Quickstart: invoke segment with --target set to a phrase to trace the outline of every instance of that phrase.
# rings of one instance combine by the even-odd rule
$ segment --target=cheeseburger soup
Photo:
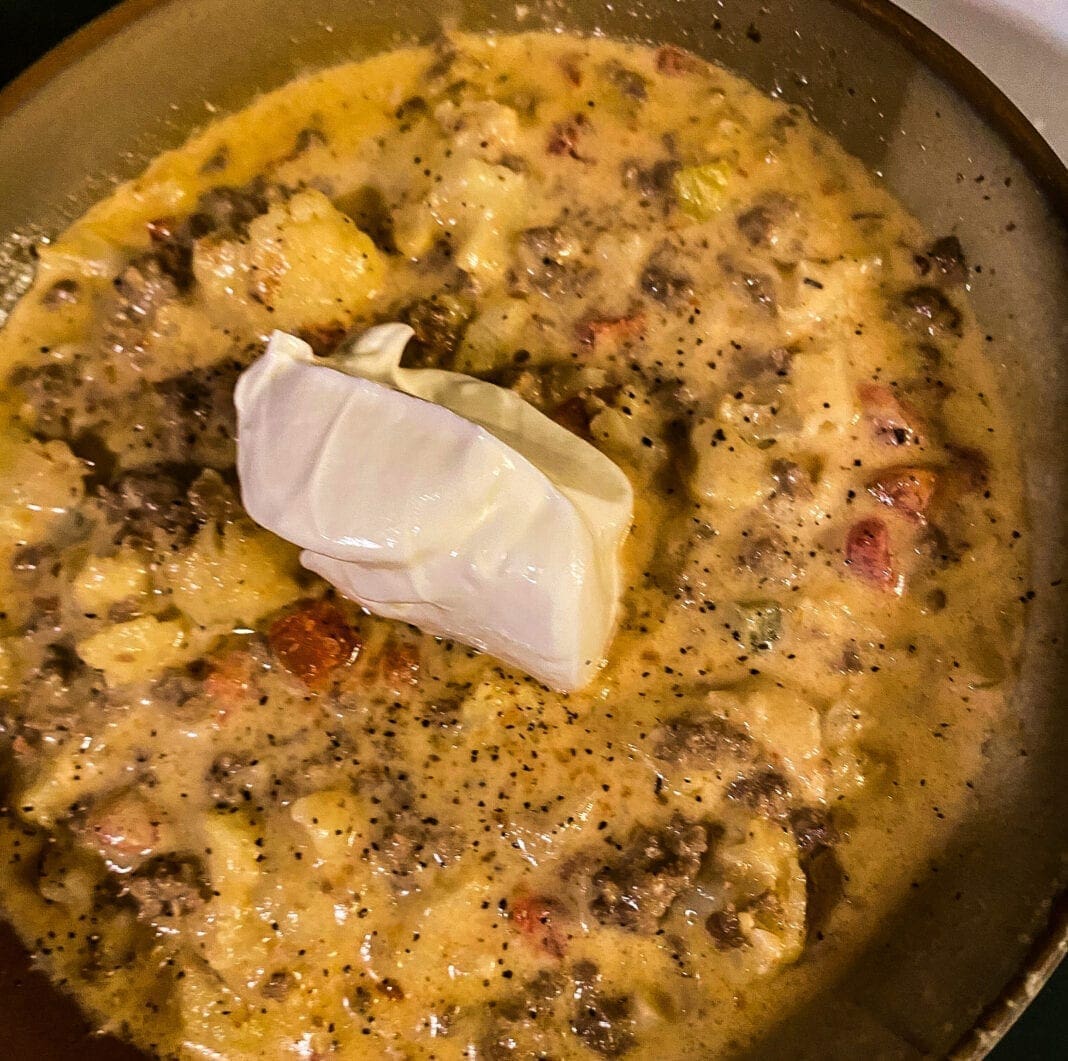
[[[102,1027],[163,1058],[710,1058],[743,1049],[860,947],[948,838],[1003,721],[1020,617],[1023,524],[1012,441],[987,375],[967,292],[970,266],[953,233],[929,233],[804,114],[686,52],[563,35],[459,36],[307,75],[212,124],[39,248],[37,278],[0,333],[3,391],[0,460],[0,730],[4,761],[0,904],[46,972]],[[235,384],[277,331],[304,341],[325,367],[350,338],[386,321],[411,325],[403,367],[448,369],[509,390],[619,468],[633,489],[633,512],[623,529],[615,635],[574,692],[558,692],[463,642],[373,615],[300,564],[298,548],[251,520],[236,470]],[[397,476],[428,451],[397,447]],[[478,598],[499,609],[492,579]]]

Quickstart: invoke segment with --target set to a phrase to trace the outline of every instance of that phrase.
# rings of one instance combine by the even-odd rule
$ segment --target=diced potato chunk
[[[690,437],[696,457],[693,485],[693,493],[698,500],[731,510],[743,510],[758,504],[770,487],[766,456],[763,451],[741,439],[731,427],[726,429],[713,418],[696,425]]]
[[[372,240],[318,191],[305,191],[272,208],[250,224],[247,240],[200,240],[194,252],[194,271],[211,314],[217,321],[255,327],[264,332],[277,328],[295,331],[311,326],[349,325],[381,288],[384,263]]]
[[[62,441],[51,441],[42,443],[3,432],[0,436],[0,538],[11,544],[41,540],[48,528],[80,501],[83,493],[82,477],[85,469]]]
[[[448,135],[451,149],[455,155],[475,155],[490,150],[498,152],[516,149],[519,120],[516,110],[493,100],[470,100],[460,103],[447,99],[435,108],[434,119]]]
[[[291,545],[265,532],[232,524],[221,533],[211,523],[201,530],[189,548],[167,566],[167,583],[173,587],[172,601],[200,627],[229,626],[240,623],[253,624],[260,618],[294,600],[301,592],[294,578],[297,567],[297,552]]]
[[[361,816],[357,798],[354,794],[336,790],[328,790],[311,794],[295,801],[290,810],[293,820],[307,830],[318,855],[328,861],[351,858],[358,842],[362,844]]]
[[[473,373],[487,371],[500,365],[502,354],[522,345],[521,336],[530,319],[531,311],[528,304],[523,300],[504,297],[486,302],[483,309],[468,326],[458,351],[455,369],[460,372]]]
[[[826,351],[801,354],[794,359],[791,369],[791,393],[790,404],[799,416],[802,434],[809,436],[842,432],[857,416],[856,401],[849,382],[849,376],[839,354]]]
[[[1,639],[0,644],[0,694],[10,694],[17,687],[17,674],[18,670],[16,650],[13,645],[13,639]]]
[[[423,208],[412,212],[412,221],[398,227],[395,236],[398,245],[405,254],[415,257],[425,254],[439,236],[447,234],[453,249],[453,260],[457,266],[486,280],[500,277],[509,259],[513,236],[523,225],[526,214],[526,179],[504,166],[490,164],[475,158],[468,158],[443,175],[442,181],[434,185],[424,202]]]
[[[145,595],[151,588],[151,578],[144,558],[135,551],[127,548],[110,557],[92,557],[75,578],[73,585],[74,598],[79,607],[89,612],[100,612],[106,610],[110,605],[130,598]]]
[[[824,746],[821,718],[816,707],[794,689],[769,684],[757,688],[730,704],[728,714],[731,719],[744,725],[746,730],[766,748],[774,749],[779,761],[791,777],[795,787],[799,787],[808,801],[823,799],[825,792]]]
[[[114,686],[145,680],[169,667],[177,665],[189,659],[192,652],[185,627],[176,620],[160,620],[152,616],[143,616],[128,621],[111,625],[79,643],[77,649],[79,656],[90,666],[103,671],[107,685]]]
[[[795,961],[800,957],[804,944],[806,904],[806,877],[800,865],[795,841],[788,831],[765,819],[753,819],[742,842],[724,845],[718,858],[730,884],[739,910],[740,929],[750,945],[744,960],[757,974],[766,974],[779,965]]]
[[[202,953],[212,968],[227,980],[232,971],[244,968],[247,954],[252,953],[262,940],[263,923],[259,919],[254,897],[258,885],[263,881],[256,830],[249,821],[237,815],[213,813],[203,823],[204,848],[212,896],[205,913],[214,930],[203,940]]]
[[[257,884],[260,875],[254,831],[248,823],[240,820],[238,816],[220,813],[215,813],[208,816],[204,823],[204,828],[208,858],[208,873],[218,899],[223,903],[229,900],[238,900],[248,895]]]

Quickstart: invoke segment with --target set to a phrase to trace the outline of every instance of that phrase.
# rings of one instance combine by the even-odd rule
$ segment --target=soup
[[[1023,531],[1012,438],[983,365],[963,249],[952,234],[930,235],[806,116],[687,52],[556,34],[458,36],[309,75],[210,125],[40,248],[37,278],[0,334],[4,389],[0,522],[5,587],[0,656],[7,783],[0,903],[45,971],[105,1027],[161,1057],[702,1057],[740,1050],[843,964],[928,865],[968,804],[971,784],[1002,727],[1019,628]],[[326,362],[345,336],[396,319],[415,329],[406,364],[450,368],[508,388],[613,459],[635,487],[619,629],[592,683],[565,696],[464,645],[370,615],[300,566],[296,549],[254,524],[242,508],[235,468],[234,384],[277,328],[303,337]]]

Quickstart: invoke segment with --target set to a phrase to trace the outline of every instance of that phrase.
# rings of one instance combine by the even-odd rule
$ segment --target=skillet
[[[595,0],[507,5],[480,0],[400,5],[391,0],[129,0],[69,41],[0,95],[0,233],[18,233],[0,252],[0,308],[19,292],[31,268],[31,239],[59,228],[108,188],[110,179],[132,176],[156,151],[179,143],[206,116],[205,101],[220,110],[233,109],[304,70],[432,36],[444,21],[463,28],[506,30],[550,26],[681,44],[719,62],[808,111],[850,151],[884,176],[889,187],[932,231],[957,231],[975,263],[973,298],[1018,428],[1033,542],[1028,628],[1014,704],[1019,726],[1014,748],[995,749],[969,821],[950,839],[938,865],[879,929],[855,968],[769,1032],[753,1056],[776,1058],[983,1056],[1045,980],[1067,947],[1068,907],[1064,894],[1068,820],[1062,765],[1068,748],[1066,707],[1065,465],[1068,460],[1068,305],[1068,173],[1021,115],[982,75],[943,42],[884,0],[662,0],[608,4]],[[111,1039],[87,1040],[74,1008],[42,981],[24,975],[25,957],[9,933],[0,938],[0,999],[10,1056],[120,1058],[139,1056]]]

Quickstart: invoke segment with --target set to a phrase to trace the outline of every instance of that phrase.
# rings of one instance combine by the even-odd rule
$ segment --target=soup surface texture
[[[46,970],[98,1023],[158,1055],[194,1058],[687,1058],[721,1056],[744,1046],[847,960],[922,872],[968,806],[970,786],[1004,723],[1019,621],[1021,513],[1010,434],[992,396],[967,295],[968,267],[953,235],[931,236],[806,116],[689,53],[562,35],[456,37],[307,75],[207,128],[40,247],[37,277],[0,334],[2,368],[0,711],[7,782],[0,826],[0,903]],[[275,328],[301,335],[326,358],[346,334],[392,319],[416,329],[405,363],[455,369],[510,388],[613,458],[636,489],[619,631],[595,680],[577,694],[556,694],[487,656],[364,613],[300,567],[295,549],[250,522],[235,477],[233,385]]]

